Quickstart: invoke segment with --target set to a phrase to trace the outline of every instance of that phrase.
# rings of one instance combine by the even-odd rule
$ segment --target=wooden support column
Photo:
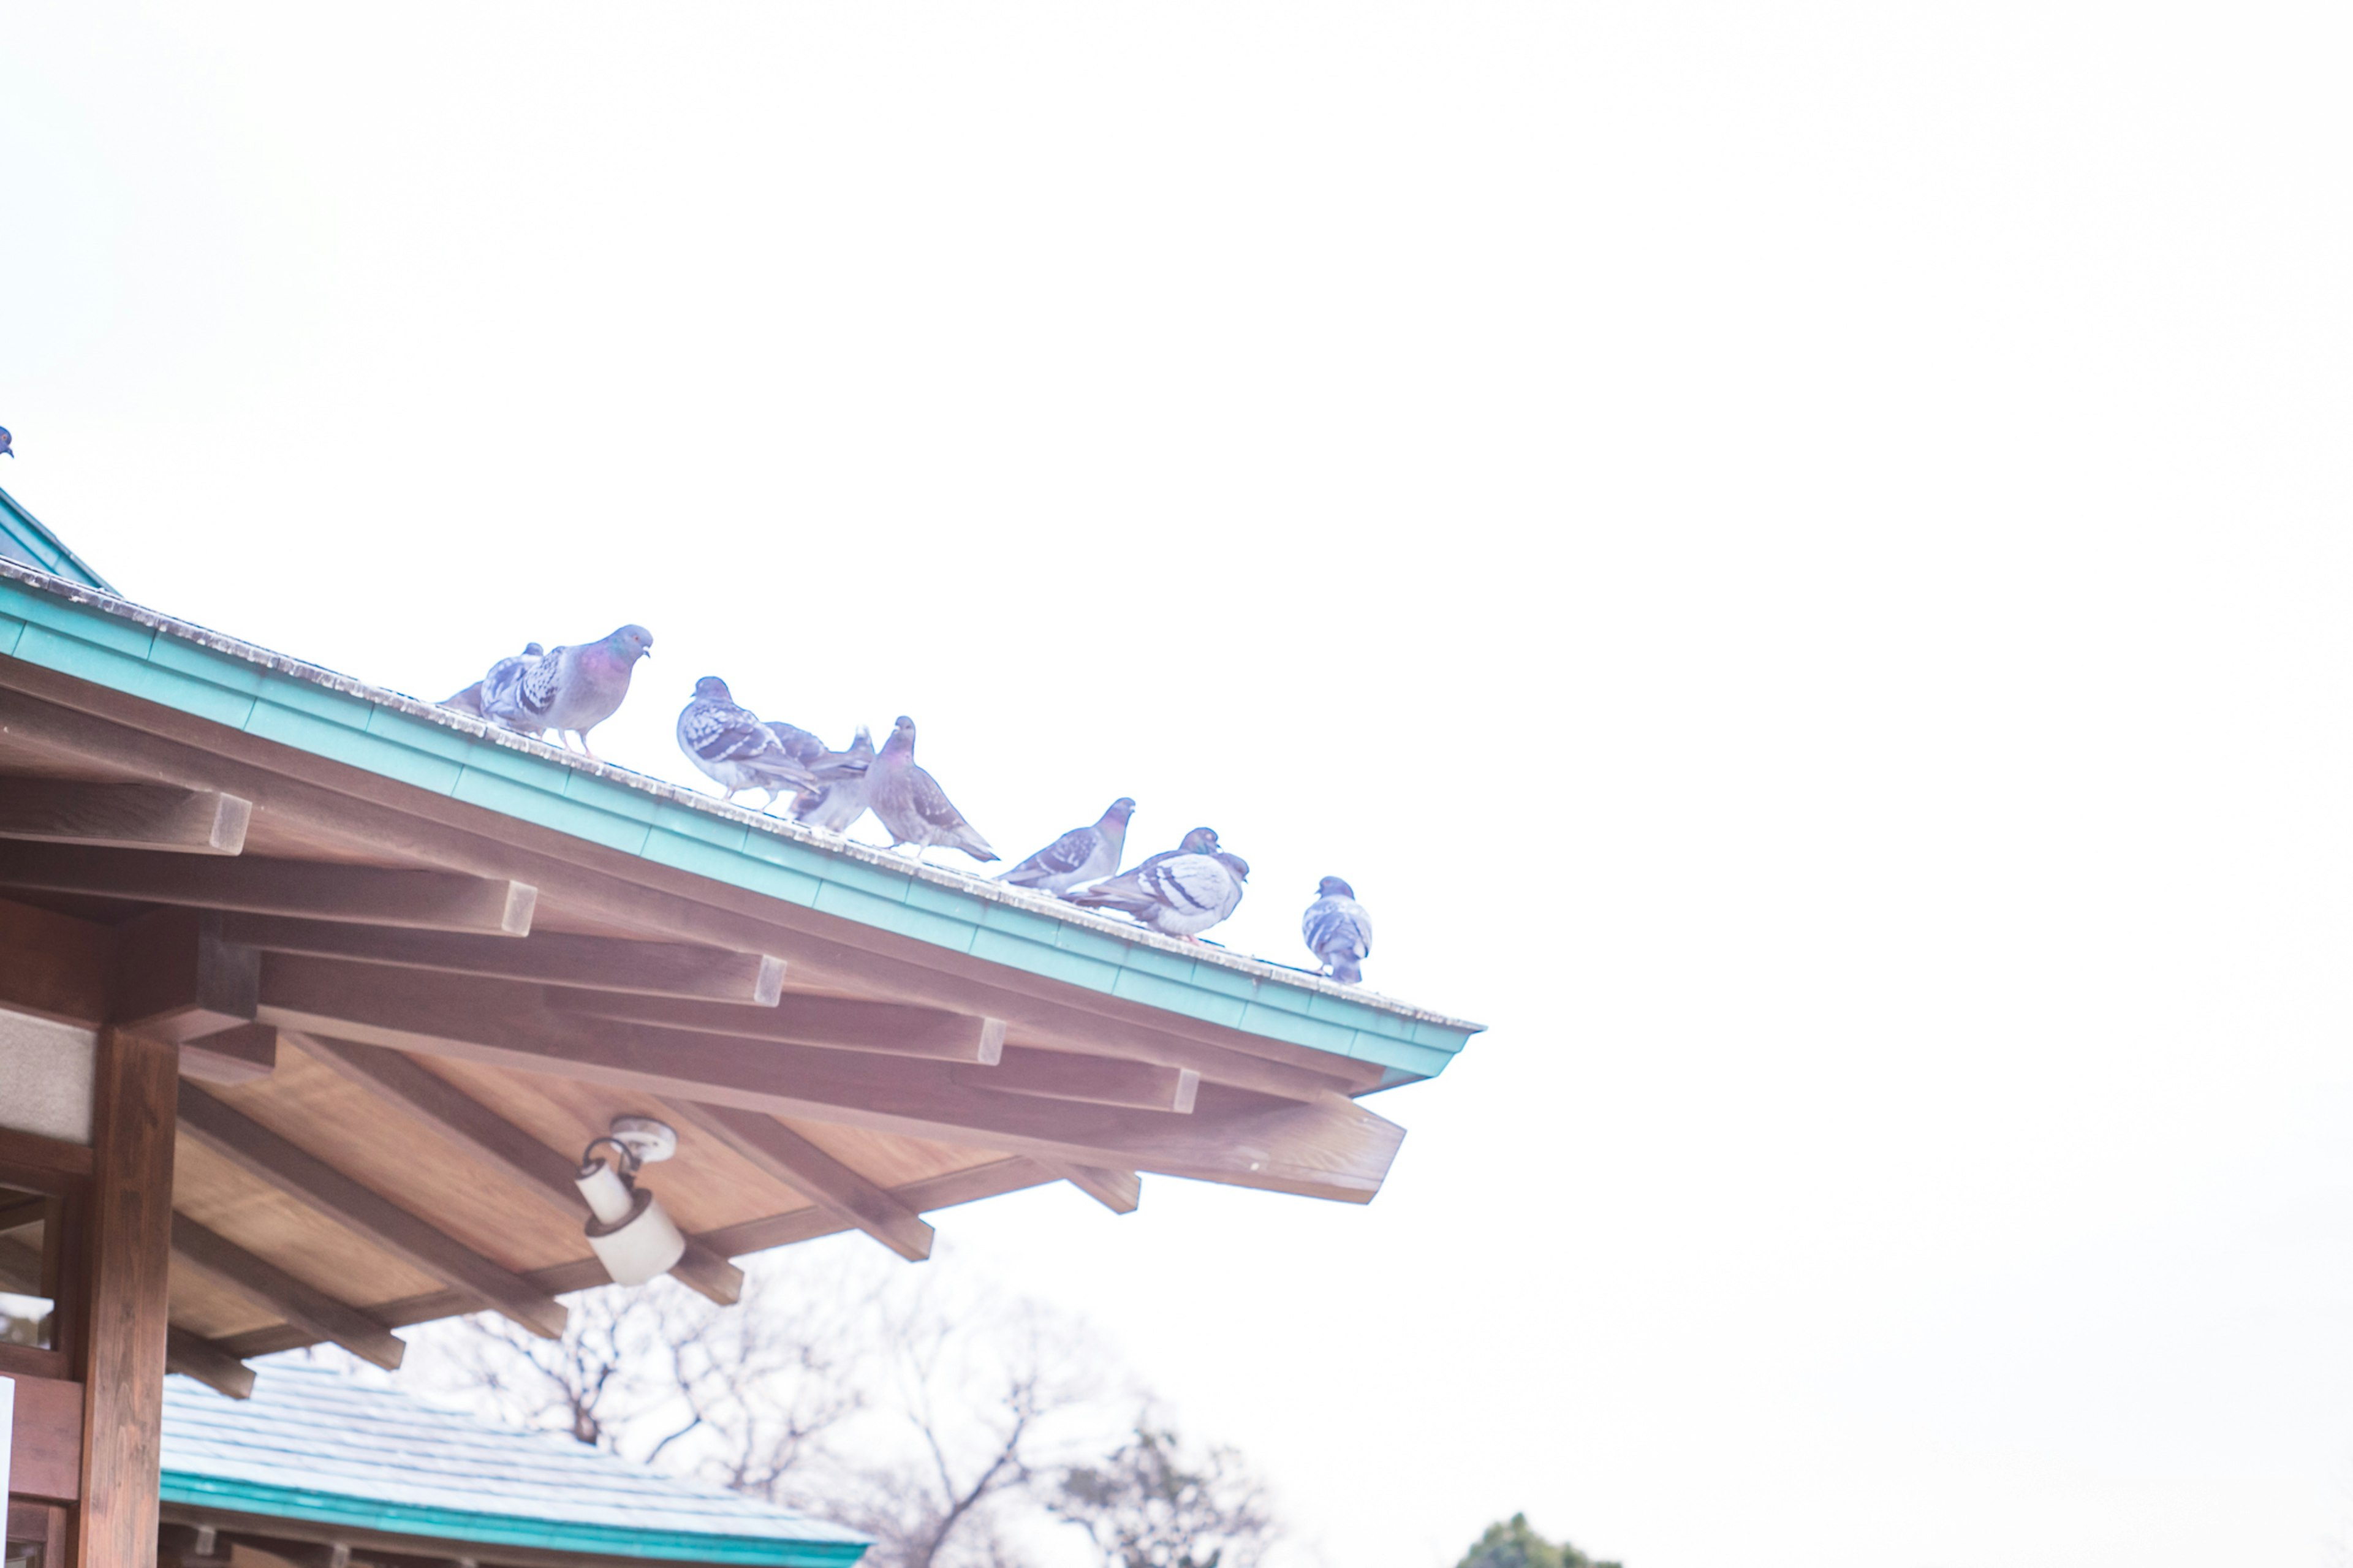
[[[159,1521],[160,1423],[166,1347],[173,1166],[177,1091],[177,1047],[109,1027],[100,1036],[96,1062],[93,1171],[89,1214],[90,1233],[79,1568],[153,1568]]]

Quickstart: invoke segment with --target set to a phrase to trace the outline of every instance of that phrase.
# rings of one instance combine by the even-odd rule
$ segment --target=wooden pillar
[[[154,1568],[159,1523],[160,1425],[165,1356],[177,1062],[177,1047],[111,1028],[101,1031],[96,1060],[90,1227],[82,1482],[77,1563],[79,1568]]]

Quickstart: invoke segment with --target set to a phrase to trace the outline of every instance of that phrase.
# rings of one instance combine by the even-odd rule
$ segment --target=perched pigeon
[[[13,458],[14,455],[11,434],[4,427],[0,427],[0,454],[4,454]]]
[[[789,756],[803,766],[813,768],[818,762],[829,754],[828,749],[819,738],[812,732],[781,721],[769,721],[766,725]]]
[[[1325,876],[1320,882],[1317,898],[1304,911],[1302,927],[1303,938],[1333,979],[1350,985],[1362,982],[1360,963],[1368,954],[1372,939],[1372,926],[1367,912],[1356,899],[1351,886],[1342,879]]]
[[[771,726],[765,725],[753,711],[735,703],[723,679],[708,675],[697,682],[692,699],[680,713],[676,729],[679,746],[697,767],[723,787],[731,803],[739,792],[756,787],[767,792],[763,809],[774,805],[787,787],[797,794],[818,785],[810,770],[793,759]]]
[[[959,849],[976,860],[987,861],[1000,858],[954,806],[933,777],[913,761],[916,731],[913,721],[903,715],[897,718],[892,732],[869,769],[869,807],[892,837],[892,847],[914,845],[919,860],[934,844]]]
[[[643,626],[628,624],[596,644],[556,647],[528,665],[517,679],[511,672],[504,681],[499,679],[505,659],[485,678],[482,701],[488,716],[523,732],[538,734],[553,729],[568,746],[568,737],[577,737],[582,752],[596,760],[586,738],[588,731],[612,715],[625,700],[636,661],[649,653],[653,637]]]
[[[1135,807],[1132,798],[1123,796],[1112,803],[1095,824],[1070,830],[997,879],[1014,886],[1059,894],[1077,885],[1113,875],[1118,871],[1129,820]]]
[[[440,705],[480,717],[490,716],[484,705],[484,692],[494,688],[503,689],[517,686],[533,663],[543,655],[543,645],[533,641],[526,644],[522,655],[501,659],[495,663],[483,679],[475,682],[443,701]]]
[[[819,781],[818,788],[804,794],[795,805],[795,815],[804,824],[833,833],[844,833],[865,814],[869,803],[875,751],[868,728],[860,725],[849,749],[827,753],[808,764]]]
[[[1187,836],[1186,846],[1204,844],[1213,847],[1203,850],[1186,847],[1155,856],[1130,872],[1065,895],[1072,902],[1084,907],[1115,910],[1166,935],[1194,938],[1229,917],[1241,900],[1250,867],[1241,858],[1214,847],[1216,837],[1209,829],[1198,828]]]

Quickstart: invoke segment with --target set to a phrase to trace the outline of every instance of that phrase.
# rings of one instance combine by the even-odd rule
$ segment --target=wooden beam
[[[396,1370],[402,1363],[406,1343],[365,1313],[299,1279],[186,1216],[174,1214],[172,1223],[172,1249],[175,1260],[318,1339],[330,1342],[386,1370]]]
[[[165,1367],[175,1109],[176,1048],[110,1027],[101,1033],[96,1059],[94,1163],[88,1212],[90,1256],[85,1336],[81,1515],[78,1534],[79,1568],[113,1568],[152,1561],[157,1531],[162,1386]]]
[[[231,795],[153,784],[109,784],[40,778],[0,778],[0,838],[101,847],[142,848],[203,855],[237,856],[242,850],[252,809],[251,802]]]
[[[229,940],[263,950],[609,991],[765,1006],[776,1005],[786,970],[785,960],[775,955],[681,943],[641,942],[546,932],[518,941],[252,915],[228,916],[225,927]]]
[[[1196,1102],[1200,1076],[1195,1070],[1060,1052],[1009,1048],[995,1068],[955,1068],[950,1074],[952,1081],[979,1089],[1190,1115]]]
[[[1370,1201],[1403,1136],[1402,1130],[1337,1095],[1305,1103],[1280,1101],[1218,1086],[1202,1086],[1196,1114],[1186,1117],[971,1089],[950,1079],[951,1066],[638,1026],[546,1009],[526,987],[452,977],[426,989],[372,967],[272,954],[264,962],[261,1016],[281,1027],[617,1087],[1071,1163],[1152,1172],[1356,1202]]]
[[[1048,1162],[1049,1171],[1120,1215],[1134,1212],[1140,1204],[1141,1178],[1136,1172],[1110,1170],[1102,1167]]]
[[[542,1337],[559,1338],[567,1315],[564,1306],[494,1262],[190,1083],[180,1085],[179,1115],[181,1130],[251,1174],[362,1236],[387,1252],[448,1285],[475,1294],[499,1312]]]
[[[174,1044],[227,1029],[254,1019],[259,987],[259,956],[256,950],[230,945],[220,938],[220,916],[206,910],[169,907],[140,916],[117,930],[111,973],[111,1022],[120,1029]]]
[[[88,1146],[75,1144],[0,1126],[0,1164],[10,1164],[79,1176],[89,1176],[94,1168],[93,1150]]]
[[[528,933],[537,889],[526,883],[453,873],[242,857],[231,859],[130,850],[86,849],[49,845],[0,844],[0,886],[227,910],[517,937]]]
[[[254,1380],[254,1370],[213,1342],[176,1325],[168,1328],[165,1370],[192,1377],[230,1398],[241,1400],[250,1396]]]
[[[723,1036],[945,1062],[993,1065],[1003,1057],[1006,1027],[1002,1020],[890,1003],[796,994],[763,1009],[572,991],[550,993],[550,1005],[602,1017]]]
[[[112,950],[111,934],[106,926],[9,900],[0,900],[0,1005],[56,1021],[94,1027],[106,1019],[108,974]]]
[[[797,1132],[760,1112],[680,1100],[671,1102],[681,1120],[723,1142],[765,1173],[795,1188],[820,1207],[839,1215],[909,1261],[922,1261],[930,1256],[934,1232],[913,1210]]]
[[[248,1024],[182,1043],[181,1070],[184,1077],[213,1085],[236,1086],[270,1076],[276,1068],[278,1035],[272,1026]]]
[[[575,1160],[548,1147],[405,1055],[375,1047],[323,1037],[305,1037],[300,1039],[304,1052],[369,1092],[420,1119],[457,1147],[499,1169],[566,1215],[585,1220],[591,1213],[576,1184]],[[731,1262],[690,1237],[686,1253],[670,1273],[720,1305],[733,1305],[740,1298],[744,1275]]]

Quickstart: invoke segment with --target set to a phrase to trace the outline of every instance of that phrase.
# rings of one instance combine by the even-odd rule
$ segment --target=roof
[[[269,1364],[257,1369],[252,1397],[233,1401],[177,1375],[164,1384],[161,1500],[221,1513],[451,1542],[678,1563],[818,1568],[857,1562],[869,1540],[854,1531],[708,1484],[663,1475],[560,1434],[510,1429],[396,1388],[369,1385],[322,1367]]]
[[[0,489],[0,560],[24,563],[79,584],[112,593],[112,586],[99,575],[57,536],[5,491]]]
[[[81,581],[0,561],[0,653],[178,710],[363,770],[731,885],[990,962],[1228,1027],[1381,1067],[1383,1087],[1435,1076],[1482,1026],[1293,968],[1161,935],[1040,896],[844,840],[506,731],[502,727],[163,616]]]

